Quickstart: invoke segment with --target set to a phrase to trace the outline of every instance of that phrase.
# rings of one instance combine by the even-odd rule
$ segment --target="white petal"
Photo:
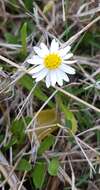
[[[35,55],[33,56],[29,59],[27,59],[27,61],[29,64],[38,65],[43,63],[43,58],[42,60],[39,56]]]
[[[63,63],[68,64],[73,64],[77,62],[77,60],[63,60]]]
[[[63,85],[63,80],[67,82],[69,82],[69,77],[68,79],[67,73],[66,75],[63,71],[59,70],[57,71],[58,73],[57,83],[61,86]]]
[[[63,80],[66,80],[64,81],[69,82],[69,79],[66,73],[60,70],[59,71],[61,76]]]
[[[47,46],[43,43],[41,43],[40,46],[43,51],[47,53],[45,54],[49,54],[49,51]]]
[[[51,71],[50,72],[50,78],[52,86],[56,86],[55,85],[57,81],[56,72],[57,71],[53,70]]]
[[[63,73],[63,80],[67,82],[69,82],[69,76],[68,78],[67,74]]]
[[[59,68],[60,69],[64,72],[68,73],[69,74],[75,74],[75,69],[67,65],[63,64],[61,64]]]
[[[67,47],[60,49],[59,52],[60,56],[63,57],[70,51],[71,47],[72,46],[67,46]]]
[[[46,77],[46,84],[47,88],[49,88],[51,83],[50,82],[50,74],[48,73]]]
[[[33,48],[35,52],[35,53],[39,55],[41,51],[41,49],[39,47],[35,46]]]
[[[36,73],[35,72],[33,76],[31,77],[36,78],[37,78],[44,72],[45,72],[46,69],[48,72],[48,69],[44,68],[43,69]]]
[[[69,53],[67,54],[63,57],[66,61],[66,59],[71,59],[69,58],[73,57],[73,53]]]
[[[63,81],[60,70],[58,68],[56,71],[57,80],[57,84],[58,82],[59,86],[62,86],[63,85]]]
[[[57,40],[53,39],[51,43],[50,52],[57,52],[59,48],[59,43],[55,41]]]
[[[33,74],[40,71],[44,68],[44,65],[40,65],[32,69],[30,67],[31,71],[30,69],[29,74]]]
[[[38,56],[42,58],[47,55],[47,51],[43,49],[38,48],[40,47],[35,46],[34,48],[33,46],[34,51],[38,54]]]
[[[47,69],[43,69],[43,70],[39,72],[37,76],[35,75],[32,76],[36,78],[36,82],[40,81],[41,80],[47,75],[48,71]]]

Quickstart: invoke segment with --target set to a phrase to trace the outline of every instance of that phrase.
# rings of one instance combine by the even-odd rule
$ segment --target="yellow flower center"
[[[47,55],[44,59],[44,64],[46,68],[51,69],[55,69],[59,67],[62,61],[62,59],[58,54],[54,53],[51,53]]]

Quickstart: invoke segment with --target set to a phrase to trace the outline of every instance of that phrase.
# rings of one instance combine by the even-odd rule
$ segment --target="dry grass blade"
[[[18,114],[15,119],[16,120],[20,118],[23,110],[29,99],[35,89],[37,85],[37,82],[32,89],[27,97],[24,102]]]
[[[64,46],[64,47],[68,45],[70,45],[76,41],[80,36],[80,35],[86,31],[94,24],[100,20],[100,16],[97,17],[97,18],[92,21],[81,30],[76,34],[74,35],[66,42],[64,44],[62,47]]]
[[[71,188],[73,184],[71,179],[68,175],[64,170],[64,168],[63,170],[60,166],[59,168],[59,173],[62,175],[66,182],[68,182],[70,184]],[[74,185],[74,190],[79,190],[75,187]]]
[[[11,189],[12,190],[17,190],[20,183],[20,182],[15,173],[13,172],[9,178],[8,177],[10,173],[11,169],[9,165],[9,164],[4,156],[0,150],[0,171],[3,175],[8,183]],[[23,186],[22,185],[22,190],[26,190],[27,189]],[[1,183],[0,185],[1,187]]]
[[[84,150],[79,142],[77,137],[74,135],[73,135],[75,140],[77,144],[80,148],[88,163],[91,169],[95,172],[96,172],[90,160],[86,154]]]
[[[100,130],[100,125],[96,126],[92,128],[86,130],[82,132],[77,135],[78,136],[84,135],[86,133],[96,130]]]
[[[99,175],[100,171],[100,112],[100,50],[100,31],[99,27],[100,19],[100,2],[92,0],[88,1],[78,0],[73,1],[61,0],[40,1],[14,0],[0,0],[0,59],[1,63],[0,78],[0,174],[0,189],[5,190],[9,189],[14,190],[30,190],[34,189],[57,190],[65,190],[69,189],[73,190],[100,189]],[[69,69],[65,72],[68,67],[65,70],[58,66],[59,69],[64,70],[65,75],[70,69],[69,76],[71,79],[69,83],[64,82],[64,86],[53,86],[54,82],[62,84],[61,77],[66,80],[62,72],[59,72],[59,81],[56,72],[52,75],[52,71],[44,73],[44,66],[46,67],[44,59],[47,54],[53,52],[58,54],[71,54],[71,51],[77,55],[73,55],[73,61],[66,56],[62,56],[62,64],[65,57],[66,64],[72,63],[77,71],[75,75],[71,77],[72,70],[69,65]],[[27,60],[33,58],[33,55],[36,60],[29,64]],[[31,78],[32,69],[38,66],[41,67],[33,71],[33,74]],[[65,46],[71,45],[73,49],[69,50]],[[54,38],[55,45],[49,46]],[[65,48],[62,53],[59,50],[60,47]],[[45,43],[50,51],[41,43]],[[45,86],[50,83],[50,89]],[[41,78],[42,82],[34,82],[40,80]],[[39,46],[36,49],[32,46]],[[39,79],[31,79],[38,77],[39,75]],[[51,63],[56,62],[54,59]],[[44,49],[42,53],[42,45]],[[52,52],[52,46],[54,49]],[[38,50],[41,50],[40,54]],[[42,67],[42,73],[40,72]],[[38,65],[43,63],[43,65]]]
[[[55,90],[51,95],[45,102],[38,111],[33,118],[29,124],[28,123],[27,129],[29,129],[37,117],[38,115],[48,103],[54,96],[57,92],[59,90]]]
[[[68,159],[71,170],[72,178],[72,190],[76,189],[75,188],[75,177],[73,169],[71,162],[71,161],[72,160]]]
[[[15,67],[21,71],[23,71],[23,72],[28,74],[29,72],[32,68],[28,70],[24,69],[26,68],[22,66],[20,66],[14,62],[8,59],[9,58],[5,58],[5,57],[0,55],[0,59],[5,62],[9,64],[14,67]]]
[[[61,88],[56,86],[55,89],[61,92],[71,98],[86,106],[91,109],[99,113],[100,113],[100,109],[96,107],[81,99],[77,97],[66,91]]]

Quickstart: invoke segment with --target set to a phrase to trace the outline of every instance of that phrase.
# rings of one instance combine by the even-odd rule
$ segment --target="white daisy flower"
[[[33,64],[34,66],[29,72],[32,76],[32,77],[36,79],[36,83],[37,82],[45,78],[46,84],[47,87],[54,86],[55,86],[57,82],[59,86],[62,86],[63,84],[63,80],[67,82],[69,82],[69,78],[67,74],[73,75],[74,73],[75,75],[75,69],[70,66],[70,64],[77,62],[75,60],[71,60],[69,59],[73,57],[73,54],[69,51],[71,50],[71,46],[69,46],[62,48],[59,47],[59,44],[54,38],[51,43],[51,45],[49,49],[48,48],[43,42],[42,44],[41,42],[40,47],[35,46],[34,49],[34,50],[37,55],[34,55],[29,59],[26,61],[30,64]]]

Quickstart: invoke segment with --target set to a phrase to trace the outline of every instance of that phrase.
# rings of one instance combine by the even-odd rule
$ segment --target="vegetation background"
[[[0,189],[5,190],[54,190],[100,190],[100,1],[98,0],[0,0]],[[35,83],[33,79],[28,75],[27,70],[29,66],[26,61],[27,57],[32,55],[33,51],[32,47],[41,42],[50,43],[53,38],[57,39],[62,45],[71,44],[74,57],[78,62],[72,66],[76,69],[76,75],[72,77],[69,84],[64,83],[63,88],[56,86],[55,88],[51,87],[47,89],[44,82]]]

